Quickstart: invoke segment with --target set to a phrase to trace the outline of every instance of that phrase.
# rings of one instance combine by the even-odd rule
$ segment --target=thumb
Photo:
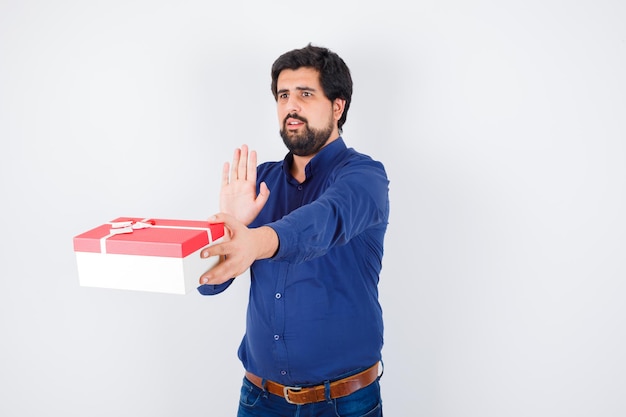
[[[208,222],[212,224],[220,223],[224,223],[225,224],[233,219],[229,214],[220,212],[213,215],[208,218]]]
[[[239,221],[233,216],[226,213],[220,212],[209,217],[208,220],[209,224],[223,223],[225,228],[230,234],[231,237],[237,229],[238,231],[241,227],[245,227],[245,225]]]
[[[262,209],[268,200],[270,193],[270,191],[265,182],[260,183],[260,190],[255,202],[260,211],[260,209]]]

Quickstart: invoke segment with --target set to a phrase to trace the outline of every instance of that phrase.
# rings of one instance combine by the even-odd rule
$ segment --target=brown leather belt
[[[275,395],[282,397],[289,403],[302,405],[326,400],[325,395],[325,384],[309,387],[297,387],[287,386],[268,380],[265,381],[265,388],[262,384],[262,378],[246,371],[245,375],[247,379],[259,388],[267,391]],[[336,381],[330,382],[330,399],[343,397],[351,394],[371,384],[378,378],[379,364],[377,363],[366,370],[351,376]]]

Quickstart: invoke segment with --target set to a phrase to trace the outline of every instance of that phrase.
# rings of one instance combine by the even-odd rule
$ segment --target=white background
[[[312,43],[332,48],[344,58],[352,70],[356,90],[343,134],[347,144],[385,163],[390,179],[391,214],[380,291],[386,321],[385,372],[382,382],[387,417],[626,416],[625,298],[626,292],[626,4],[622,1],[360,1],[273,2],[0,0],[0,219],[0,416],[233,416],[243,371],[235,353],[243,331],[249,277],[243,275],[227,293],[209,299],[194,293],[182,296],[79,287],[71,237],[117,216],[205,219],[216,211],[221,166],[243,142],[258,150],[261,160],[278,160],[285,155],[270,89],[270,65],[282,52]]]

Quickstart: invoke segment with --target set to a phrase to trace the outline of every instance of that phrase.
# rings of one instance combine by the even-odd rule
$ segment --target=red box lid
[[[149,219],[153,226],[135,230],[131,233],[112,234],[112,223],[129,221],[134,222],[147,222],[147,218],[127,217],[121,217],[73,237],[74,252],[90,252],[101,253],[104,246],[106,253],[150,256],[171,257],[183,258],[218,239],[224,235],[224,223],[216,223],[212,224],[206,221],[162,219]]]

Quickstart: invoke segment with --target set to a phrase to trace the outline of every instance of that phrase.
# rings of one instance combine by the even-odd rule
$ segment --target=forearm
[[[280,245],[279,250],[274,256],[277,260],[298,263],[323,255],[333,246],[345,244],[356,236],[367,230],[387,222],[388,214],[387,184],[383,181],[376,182],[368,181],[366,186],[362,184],[345,184],[329,189],[316,201],[303,206],[275,221],[267,224],[280,236]]]

